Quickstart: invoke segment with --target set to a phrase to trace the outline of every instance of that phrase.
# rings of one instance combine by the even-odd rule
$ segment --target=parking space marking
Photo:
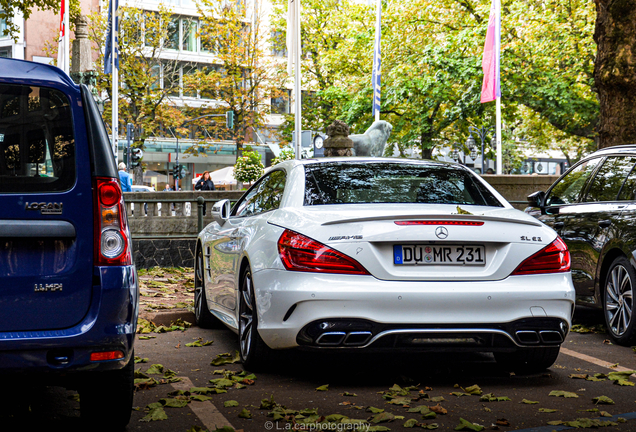
[[[227,426],[233,429],[235,428],[210,401],[204,401],[200,402],[192,402],[188,404],[190,408],[208,430],[212,431]],[[189,391],[191,387],[195,387],[190,379],[182,376],[181,381],[171,384],[176,390]],[[241,430],[237,430],[236,432],[241,432]]]
[[[574,427],[562,425],[557,425],[555,426],[543,426],[528,428],[527,429],[515,430],[515,432],[548,432],[565,430],[574,429]],[[618,418],[622,418],[626,420],[631,420],[636,419],[636,412],[632,412],[628,413],[620,414],[610,417],[602,417],[597,419],[603,421],[609,420],[616,422]],[[634,426],[630,424],[629,429]],[[625,430],[631,430],[627,429]]]
[[[561,346],[560,352],[569,356],[574,357],[587,362],[592,363],[605,368],[610,369],[614,371],[623,372],[633,370],[621,366],[611,367],[613,364],[609,362],[593,357],[562,347]]]

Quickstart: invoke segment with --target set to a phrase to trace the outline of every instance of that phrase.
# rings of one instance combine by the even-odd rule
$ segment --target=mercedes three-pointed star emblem
[[[447,228],[443,226],[440,226],[436,228],[435,232],[436,236],[440,239],[445,239],[447,238],[449,233]]]

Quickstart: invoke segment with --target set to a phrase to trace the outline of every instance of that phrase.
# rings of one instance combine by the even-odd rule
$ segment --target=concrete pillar
[[[91,44],[88,35],[88,21],[87,17],[80,14],[76,20],[75,39],[73,40],[72,51],[71,73],[82,73],[93,70],[93,66],[91,48]]]

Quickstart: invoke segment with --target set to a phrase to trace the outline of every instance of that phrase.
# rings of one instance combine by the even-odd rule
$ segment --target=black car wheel
[[[204,280],[205,264],[204,262],[202,248],[198,246],[197,251],[195,265],[194,305],[196,322],[199,327],[206,328],[213,328],[217,326],[219,322],[210,311],[208,307],[206,294],[205,293]]]
[[[80,397],[80,415],[88,430],[94,430],[114,432],[123,431],[130,420],[132,411],[134,387],[134,353],[132,353],[129,361],[124,368],[112,371],[88,373],[78,389]]]
[[[632,345],[636,340],[636,334],[633,313],[633,285],[636,280],[636,274],[633,268],[629,262],[625,257],[618,257],[612,264],[607,275],[603,295],[603,306],[606,325],[611,339],[616,343],[622,345]]]
[[[505,369],[513,371],[520,374],[539,373],[553,365],[559,354],[560,346],[552,347],[521,348],[513,352],[498,352],[494,353],[496,361]]]
[[[239,339],[240,355],[244,368],[251,370],[256,370],[261,369],[268,364],[271,356],[271,349],[264,342],[261,338],[258,332],[258,319],[252,278],[250,270],[247,270],[242,278],[239,296]]]

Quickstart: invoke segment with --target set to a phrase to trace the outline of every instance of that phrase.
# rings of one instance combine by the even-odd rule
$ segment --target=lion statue
[[[381,121],[375,121],[364,134],[358,134],[350,135],[349,137],[353,142],[353,152],[354,156],[366,156],[379,157],[383,156],[384,150],[387,142],[392,130],[392,125],[385,121],[379,120]]]

